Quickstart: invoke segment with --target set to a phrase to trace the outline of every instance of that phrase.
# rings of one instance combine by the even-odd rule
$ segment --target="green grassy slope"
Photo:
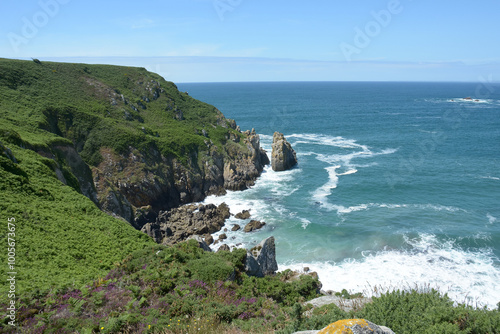
[[[220,126],[213,127],[224,116],[212,106],[194,99],[187,94],[179,92],[174,84],[142,68],[123,67],[106,65],[94,65],[23,61],[0,59],[0,131],[12,130],[20,134],[23,139],[34,145],[49,145],[55,141],[62,141],[61,137],[71,140],[87,163],[95,166],[100,160],[98,148],[104,146],[113,148],[119,153],[127,149],[131,142],[138,149],[156,145],[164,156],[173,155],[183,159],[187,153],[203,147],[205,138],[201,133],[204,129],[215,145],[225,144],[227,132],[242,136],[236,131]]]
[[[150,238],[123,221],[111,217],[100,211],[92,201],[72,188],[61,183],[49,166],[54,161],[42,157],[33,151],[21,148],[15,145],[8,145],[18,164],[15,163],[4,154],[0,155],[0,218],[2,222],[2,232],[0,236],[0,244],[7,246],[7,220],[15,217],[15,257],[16,285],[18,294],[22,295],[31,290],[45,290],[53,286],[80,285],[89,280],[105,274],[114,264],[131,252],[155,243]],[[7,280],[2,280],[0,284],[0,298],[6,298]],[[0,262],[7,267],[7,253],[3,250],[0,254]]]
[[[63,162],[43,157],[35,152],[53,152],[54,145],[67,145],[75,148],[89,166],[97,165],[101,159],[99,148],[108,147],[119,153],[125,151],[132,145],[146,153],[152,148],[166,156],[178,157],[181,162],[191,152],[205,148],[203,130],[214,144],[222,147],[228,133],[241,134],[227,126],[229,122],[213,107],[178,91],[175,85],[144,69],[102,65],[71,64],[0,59],[0,215],[1,227],[0,242],[5,246],[7,242],[7,218],[16,218],[16,251],[17,287],[20,294],[33,289],[47,289],[51,286],[77,285],[104,274],[112,265],[131,252],[153,244],[149,238],[126,223],[102,213],[94,203],[80,193],[78,181],[67,166],[61,165],[68,186],[58,180],[54,167]],[[8,282],[1,280],[0,294],[4,299]],[[6,252],[0,252],[0,263],[6,264]]]

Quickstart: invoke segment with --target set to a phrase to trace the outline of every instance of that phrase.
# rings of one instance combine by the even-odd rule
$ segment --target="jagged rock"
[[[237,231],[241,229],[240,225],[236,224],[234,224],[231,230],[232,231]]]
[[[160,227],[163,243],[171,245],[184,240],[193,235],[202,235],[211,234],[219,231],[224,225],[226,219],[230,217],[229,207],[224,202],[217,207],[213,204],[204,205],[199,203],[198,205],[192,204],[179,207],[166,212],[160,212],[157,219],[157,223]]]
[[[101,174],[97,173],[94,173],[94,183],[98,191],[106,187],[107,191],[100,194],[98,198],[99,203],[102,210],[116,217],[120,217],[129,222],[133,224],[135,228],[140,229],[144,226],[140,225],[134,225],[133,220],[133,207],[125,196]]]
[[[186,240],[188,240],[192,239],[197,241],[199,245],[199,247],[208,252],[210,252],[212,251],[208,245],[205,242],[199,235],[192,235]]]
[[[226,251],[230,251],[230,247],[226,244],[222,244],[224,245],[221,245],[217,251],[217,252]]]
[[[132,225],[138,229],[142,228],[142,226],[143,226],[149,222],[154,222],[156,219],[156,213],[151,209],[153,208],[150,205],[142,207],[136,209],[134,216],[133,223]]]
[[[213,236],[210,234],[206,234],[204,238],[204,239],[207,244],[208,245],[209,245],[213,244],[214,240]]]
[[[154,223],[147,223],[142,227],[141,231],[145,233],[149,236],[155,240],[155,242],[160,243],[162,240],[162,236],[160,231],[160,227],[158,224]]]
[[[274,275],[278,268],[276,260],[275,240],[274,237],[270,237],[262,241],[258,246],[257,246],[248,251],[247,252],[247,256],[245,262],[245,269],[246,273],[250,276],[262,277],[266,275]]]
[[[223,240],[227,239],[227,235],[224,233],[223,233],[219,235],[219,240]]]
[[[251,232],[258,229],[262,228],[262,227],[267,224],[265,222],[261,222],[256,220],[251,220],[244,228],[244,232]]]
[[[254,184],[255,180],[262,171],[265,165],[269,164],[269,159],[265,151],[260,146],[260,136],[253,131],[248,133],[246,138],[244,139],[247,149],[250,153],[249,155],[237,161],[229,161],[224,164],[224,170],[223,174],[224,180],[224,188],[230,190],[242,190],[246,189]]]
[[[119,154],[108,148],[101,148],[100,153],[102,158],[100,164],[92,169],[99,207],[108,208],[107,211],[128,221],[139,230],[145,222],[134,222],[134,216],[129,214],[137,208],[150,205],[154,214],[194,202],[200,202],[207,196],[213,194],[219,195],[224,194],[226,190],[242,190],[250,187],[261,173],[268,158],[264,151],[260,147],[260,142],[257,134],[252,134],[248,137],[242,139],[246,145],[230,146],[224,149],[224,154],[207,138],[207,150],[192,153],[186,156],[186,161],[181,163],[177,158],[163,156],[156,148],[152,148],[147,152],[143,152],[132,147],[127,151]],[[116,192],[113,198],[107,196],[110,191]],[[155,221],[154,217],[147,222]],[[111,200],[115,203],[105,203]]]
[[[348,319],[346,320],[340,320],[336,322],[329,325],[318,332],[318,334],[341,334],[345,333],[360,334],[394,334],[393,331],[386,327],[381,327],[371,322],[364,319]]]
[[[287,142],[283,134],[276,131],[273,136],[272,152],[271,161],[272,169],[275,171],[284,171],[289,169],[296,165],[297,161],[296,154],[289,142]]]
[[[235,218],[245,220],[243,219],[247,219],[250,218],[251,214],[250,216],[250,211],[248,210],[244,210],[241,212],[236,214],[235,217]]]

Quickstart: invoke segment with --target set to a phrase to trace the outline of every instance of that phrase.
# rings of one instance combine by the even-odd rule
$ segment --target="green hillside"
[[[16,221],[16,251],[17,287],[21,293],[31,290],[71,284],[77,285],[104,274],[115,263],[131,252],[153,244],[151,239],[125,222],[103,213],[89,198],[99,196],[93,187],[91,168],[98,165],[102,159],[100,149],[105,147],[117,154],[126,153],[131,147],[145,156],[158,152],[167,157],[176,157],[183,163],[191,153],[206,150],[205,140],[210,139],[215,147],[221,148],[229,131],[236,136],[242,135],[221,122],[232,123],[213,107],[178,91],[175,85],[141,68],[0,59],[0,207],[2,226],[7,227],[7,219],[13,217]],[[0,286],[2,298],[8,282],[1,280]],[[0,261],[6,264],[6,252],[0,252]],[[85,162],[71,163],[79,155]],[[2,243],[6,245],[6,233],[1,233]],[[76,150],[73,155],[67,155],[68,150]],[[84,190],[83,181],[88,183]]]
[[[118,66],[74,64],[0,59],[0,132],[13,131],[19,133],[24,140],[37,147],[42,147],[63,141],[63,137],[75,144],[85,161],[92,165],[98,164],[100,158],[98,149],[103,146],[111,147],[119,153],[125,151],[131,143],[135,144],[137,149],[145,148],[157,145],[160,152],[166,156],[171,155],[184,159],[185,155],[203,146],[205,138],[202,134],[204,129],[215,145],[224,143],[228,127],[213,127],[224,116],[212,106],[194,99],[187,94],[179,92],[174,84],[142,68],[122,67]]]

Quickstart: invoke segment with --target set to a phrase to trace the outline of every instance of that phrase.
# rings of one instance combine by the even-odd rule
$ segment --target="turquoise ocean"
[[[241,231],[231,232],[232,225],[247,223],[232,217],[226,223],[228,230],[226,244],[251,247],[270,235],[275,236],[279,270],[309,268],[318,273],[324,290],[359,292],[369,294],[380,287],[393,288],[432,287],[446,293],[456,301],[492,308],[500,301],[500,84],[476,83],[307,82],[274,82],[270,83],[179,83],[179,89],[198,99],[216,106],[226,117],[235,119],[242,130],[255,128],[261,139],[261,145],[270,155],[273,131],[282,132],[296,151],[299,163],[293,170],[276,173],[268,166],[252,188],[241,192],[229,192],[223,196],[206,198],[205,203],[228,203],[233,214],[249,209],[253,219],[264,221],[267,225],[261,230],[247,234]]]

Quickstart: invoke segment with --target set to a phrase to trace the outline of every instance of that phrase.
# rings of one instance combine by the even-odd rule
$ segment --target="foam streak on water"
[[[294,146],[300,146],[301,144],[310,145],[329,146],[335,148],[341,149],[342,153],[319,153],[311,152],[310,155],[315,155],[317,160],[329,164],[324,168],[327,172],[328,176],[328,181],[311,193],[313,201],[319,204],[324,208],[332,211],[334,210],[341,211],[343,207],[332,204],[328,201],[328,197],[332,194],[332,190],[338,187],[339,176],[345,176],[357,173],[359,168],[363,168],[371,166],[370,164],[366,165],[358,162],[360,158],[367,159],[382,155],[394,154],[398,150],[390,148],[379,151],[372,151],[367,145],[359,144],[355,140],[343,138],[339,136],[335,137],[321,134],[295,134],[287,136]]]

